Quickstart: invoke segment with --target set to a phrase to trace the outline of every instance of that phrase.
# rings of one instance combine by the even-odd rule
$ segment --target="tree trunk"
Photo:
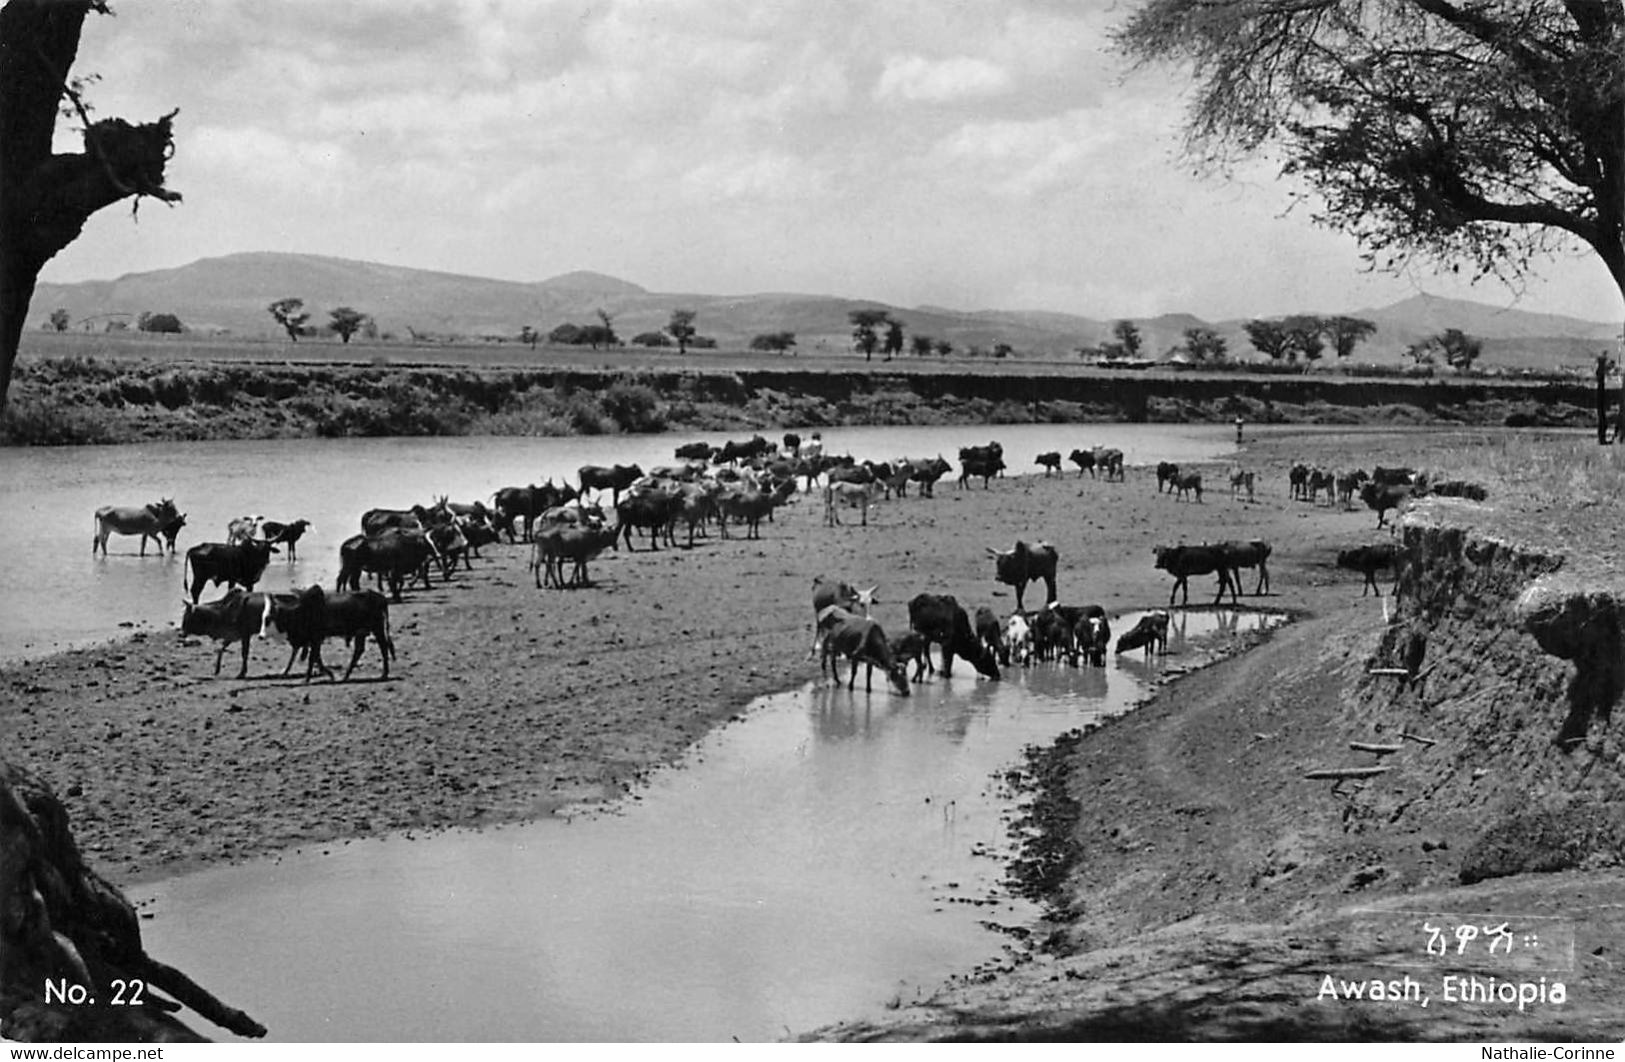
[[[85,153],[56,155],[50,150],[58,109],[65,95],[76,103],[68,78],[76,56],[84,17],[90,10],[105,11],[101,0],[9,0],[0,11],[0,159],[0,413],[5,407],[24,324],[39,273],[51,258],[78,237],[86,220],[95,212],[126,197],[148,195],[173,204],[182,197],[163,188],[164,168],[173,147],[171,124],[175,111],[147,125],[134,126],[118,118],[95,122],[84,131]]]

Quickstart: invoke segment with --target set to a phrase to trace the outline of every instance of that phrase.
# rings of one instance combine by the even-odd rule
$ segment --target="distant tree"
[[[887,361],[894,357],[901,354],[905,346],[904,327],[902,321],[891,320],[887,321],[887,330],[884,342],[884,349]]]
[[[1320,317],[1309,315],[1294,315],[1286,318],[1280,323],[1286,337],[1288,360],[1295,363],[1300,355],[1306,362],[1316,361],[1323,355],[1325,347],[1323,338],[1324,322]]]
[[[749,345],[749,349],[753,350],[783,353],[796,346],[795,332],[785,331],[773,333],[760,334],[752,338]]]
[[[297,342],[300,335],[309,319],[309,313],[303,311],[304,302],[298,298],[283,298],[269,305],[268,310],[275,320],[287,333],[292,341]]]
[[[1513,279],[1571,236],[1591,246],[1625,295],[1625,26],[1625,2],[1606,0],[1145,0],[1116,34],[1117,46],[1137,61],[1186,63],[1197,79],[1187,126],[1187,142],[1221,164],[1234,156],[1267,153],[1284,160],[1281,173],[1304,181],[1321,199],[1314,221],[1357,238],[1370,265],[1397,271],[1414,255]]]
[[[52,311],[49,317],[49,325],[51,329],[60,332],[64,332],[68,329],[70,322],[70,315],[66,309],[59,308]]]
[[[930,337],[916,333],[912,336],[911,343],[912,352],[917,356],[927,356],[934,350],[935,341]]]
[[[696,332],[694,322],[697,315],[696,311],[689,309],[673,309],[666,330],[678,344],[680,356],[685,355],[689,344]]]
[[[1408,345],[1403,355],[1411,358],[1416,366],[1430,365],[1435,362],[1435,347],[1431,339]]]
[[[155,314],[143,311],[138,317],[137,326],[140,331],[152,333],[160,333],[179,334],[185,331],[183,324],[176,315],[169,313],[159,313]]]
[[[128,197],[150,197],[173,205],[182,196],[163,187],[165,166],[174,149],[172,130],[173,111],[152,123],[137,126],[117,117],[93,121],[82,92],[89,79],[69,76],[77,55],[85,17],[91,12],[108,13],[106,0],[8,0],[0,10],[0,235],[0,413],[6,408],[12,372],[38,276],[48,261],[78,238],[85,223],[98,211]],[[81,121],[82,152],[60,151],[55,144],[58,118],[75,114]]]
[[[539,339],[539,333],[531,326],[527,324],[521,328],[519,336],[519,341],[529,346],[533,351]]]
[[[1193,327],[1185,330],[1183,348],[1190,360],[1200,363],[1223,361],[1226,355],[1227,344],[1225,339],[1209,328],[1201,327]]]
[[[550,343],[561,345],[578,345],[582,343],[582,327],[573,323],[566,322],[555,327],[548,335]]]
[[[604,309],[600,308],[594,312],[599,319],[602,331],[597,333],[605,346],[615,346],[620,345],[620,341],[613,328],[613,316]]]
[[[889,314],[886,310],[870,309],[849,311],[849,319],[854,328],[853,335],[855,347],[865,353],[866,361],[872,360],[872,355],[880,341],[879,330],[891,323]]]
[[[329,311],[331,320],[328,326],[329,330],[340,336],[343,343],[347,345],[353,335],[360,331],[370,317],[346,306]]]
[[[1322,320],[1324,336],[1329,340],[1336,355],[1340,360],[1349,358],[1358,344],[1378,330],[1376,324],[1368,320],[1344,316],[1332,316]]]
[[[672,345],[672,338],[663,332],[649,331],[634,336],[630,342],[634,345],[649,348],[657,348],[668,347]]]
[[[1470,336],[1456,328],[1450,328],[1432,338],[1432,341],[1441,352],[1447,364],[1458,371],[1464,371],[1470,368],[1482,353],[1482,340]]]
[[[1121,349],[1123,357],[1137,357],[1142,347],[1142,337],[1140,331],[1132,320],[1125,319],[1116,321],[1113,327],[1113,335]]]
[[[610,324],[602,323],[583,326],[580,330],[577,340],[577,345],[587,345],[596,351],[601,347],[608,348],[618,345],[619,340]]]
[[[994,345],[992,352],[992,357],[1001,359],[1011,356],[1014,352],[1013,346],[1007,342],[999,342]]]
[[[936,341],[934,349],[936,353],[940,356],[945,358],[954,352],[954,345],[946,339]]]
[[[1291,349],[1291,340],[1280,322],[1260,319],[1246,321],[1243,326],[1253,347],[1278,362],[1286,357]]]

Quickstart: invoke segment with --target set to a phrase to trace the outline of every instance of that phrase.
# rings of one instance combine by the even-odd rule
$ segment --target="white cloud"
[[[874,91],[876,100],[900,100],[910,102],[942,103],[1000,95],[1010,88],[1011,78],[1003,68],[983,59],[963,56],[935,61],[918,55],[889,57]]]
[[[821,198],[827,189],[825,178],[806,163],[785,155],[761,155],[752,157],[733,157],[707,162],[683,174],[681,185],[685,199],[706,202],[807,202]]]
[[[177,152],[178,170],[204,170],[204,178],[290,192],[301,190],[333,191],[355,175],[346,149],[331,140],[291,138],[270,130],[249,126],[234,128],[205,126],[182,136]]]

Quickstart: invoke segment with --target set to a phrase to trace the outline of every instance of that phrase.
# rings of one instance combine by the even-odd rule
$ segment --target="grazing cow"
[[[1083,606],[1080,614],[1073,624],[1073,637],[1079,653],[1093,666],[1104,668],[1107,648],[1110,642],[1111,632],[1109,621],[1104,609],[1098,604]]]
[[[587,563],[607,548],[611,547],[622,532],[618,525],[600,529],[563,527],[548,528],[537,531],[535,538],[540,545],[541,563],[536,566],[536,587],[548,585],[561,589],[591,586]],[[572,572],[567,584],[564,579],[563,568],[565,560],[572,562]]]
[[[674,456],[680,460],[694,460],[709,461],[718,449],[707,442],[695,442],[680,446],[675,449]]]
[[[105,557],[107,540],[111,534],[140,535],[140,555],[144,556],[147,538],[151,538],[162,553],[164,547],[159,535],[180,516],[173,499],[166,498],[140,507],[121,507],[109,506],[98,509],[94,515],[93,556],[99,547]]]
[[[1380,598],[1382,594],[1375,577],[1378,571],[1389,570],[1394,573],[1394,582],[1396,589],[1399,573],[1400,550],[1394,543],[1381,543],[1340,551],[1337,557],[1337,567],[1363,573],[1365,581],[1362,590],[1362,597],[1373,591]]]
[[[1115,650],[1117,654],[1143,647],[1145,656],[1149,659],[1153,653],[1166,654],[1167,650],[1170,613],[1159,610],[1143,616],[1134,628],[1120,637]]]
[[[1166,461],[1159,461],[1156,471],[1158,486],[1158,492],[1162,493],[1166,488],[1170,493],[1172,489],[1171,484],[1179,474],[1180,470],[1178,464]]]
[[[855,508],[861,510],[861,524],[866,527],[868,511],[879,499],[878,495],[882,485],[878,483],[865,484],[836,481],[826,486],[824,493],[826,526],[840,525],[839,512],[841,508]]]
[[[612,506],[619,506],[619,492],[626,489],[643,476],[643,470],[636,464],[622,466],[618,464],[607,468],[602,466],[584,465],[578,471],[580,495],[585,495],[587,491],[608,489],[612,491]]]
[[[242,661],[237,679],[247,678],[250,643],[254,636],[263,634],[269,611],[269,595],[232,588],[221,598],[200,604],[183,599],[182,634],[208,638],[219,642],[214,670],[215,676],[220,673],[224,651],[234,642],[240,642]]]
[[[829,579],[821,575],[814,578],[812,586],[813,607],[815,615],[815,624],[813,644],[808,656],[809,660],[817,655],[823,641],[823,632],[817,625],[816,618],[832,605],[850,612],[854,612],[860,609],[863,616],[867,618],[876,601],[875,594],[878,589],[878,584],[865,590],[860,590],[843,581]]]
[[[340,546],[341,569],[334,589],[357,592],[361,589],[360,578],[362,572],[373,573],[381,585],[387,582],[392,601],[400,603],[402,587],[420,579],[426,589],[432,588],[429,563],[438,558],[437,547],[424,531],[397,528],[386,530],[375,536],[355,535]]]
[[[1243,470],[1238,468],[1230,474],[1230,482],[1233,498],[1244,490],[1247,501],[1253,501],[1255,497],[1255,473],[1250,470]]]
[[[827,668],[838,685],[838,657],[845,657],[850,661],[849,690],[854,688],[857,667],[860,662],[866,664],[866,692],[872,692],[872,673],[876,666],[882,667],[897,694],[907,697],[910,691],[907,667],[893,656],[890,643],[880,625],[870,618],[857,616],[837,605],[831,605],[817,615],[817,624],[823,633],[821,672]]]
[[[1035,463],[1045,468],[1044,476],[1048,477],[1052,474],[1061,475],[1061,456],[1057,450],[1036,455]]]
[[[1383,485],[1375,481],[1363,485],[1360,491],[1360,497],[1365,504],[1378,515],[1377,527],[1381,528],[1387,524],[1386,512],[1399,508],[1413,496],[1410,487],[1403,487]]]
[[[906,461],[909,468],[908,480],[920,484],[920,497],[934,497],[934,484],[953,467],[940,455],[930,460],[918,459]]]
[[[259,526],[264,519],[263,515],[245,515],[229,521],[227,527],[227,544],[236,544],[254,539],[259,537]]]
[[[1240,570],[1246,568],[1257,568],[1259,573],[1253,596],[1269,594],[1270,581],[1267,565],[1267,559],[1271,553],[1271,545],[1261,540],[1244,541],[1225,541],[1218,545],[1233,580],[1233,597],[1240,584]]]
[[[1172,481],[1172,489],[1177,499],[1187,498],[1190,493],[1194,492],[1197,503],[1201,503],[1202,497],[1202,478],[1199,472],[1183,472],[1175,475]]]
[[[1023,596],[1027,582],[1043,580],[1046,588],[1046,603],[1057,601],[1056,575],[1058,555],[1054,546],[1044,542],[1039,542],[1030,547],[1022,540],[1017,540],[1014,547],[1006,552],[988,546],[988,551],[995,559],[996,581],[1014,587],[1016,596],[1016,611],[1024,611]]]
[[[296,559],[296,545],[305,532],[313,526],[309,520],[299,519],[288,523],[266,520],[260,523],[260,533],[263,538],[274,545],[287,545],[288,558],[291,562]]]
[[[189,591],[194,605],[206,584],[238,585],[247,591],[252,591],[264,572],[271,554],[279,551],[268,542],[252,540],[237,544],[205,543],[192,547],[185,556],[185,567],[190,570]]]
[[[1177,593],[1184,589],[1183,604],[1188,605],[1188,578],[1192,575],[1218,574],[1220,582],[1215,605],[1220,601],[1226,588],[1231,589],[1233,601],[1236,597],[1229,564],[1224,553],[1219,547],[1204,545],[1196,546],[1181,545],[1172,547],[1154,546],[1155,568],[1170,572],[1176,580],[1170,594],[1170,608]]]
[[[1124,454],[1120,449],[1112,448],[1100,448],[1095,449],[1096,464],[1104,474],[1107,481],[1123,481],[1125,477],[1124,462]]]
[[[382,664],[382,679],[388,679],[390,662],[396,655],[389,629],[389,603],[383,594],[369,589],[353,592],[326,593],[318,584],[304,590],[270,595],[267,616],[268,629],[274,627],[291,645],[291,653],[283,674],[287,675],[300,653],[307,654],[306,683],[318,667],[331,681],[333,674],[321,659],[321,644],[327,638],[341,638],[352,647],[352,657],[342,679],[348,681],[365,648],[369,634],[378,645]]]
[[[979,606],[974,617],[973,628],[978,638],[995,656],[1001,665],[1008,666],[1009,655],[1003,641],[1003,626],[994,611],[987,606]]]
[[[899,665],[906,667],[913,663],[914,669],[911,679],[914,683],[921,682],[928,672],[934,674],[935,666],[930,657],[930,643],[916,631],[911,629],[890,639],[890,645],[893,657]]]
[[[921,593],[909,602],[910,627],[920,633],[928,642],[942,645],[942,674],[950,675],[953,660],[956,655],[968,660],[978,673],[996,680],[1001,676],[995,657],[977,637],[966,612],[952,596]]]
[[[1096,475],[1095,464],[1095,456],[1092,450],[1073,449],[1067,459],[1078,465],[1080,479],[1086,470],[1093,479]]]

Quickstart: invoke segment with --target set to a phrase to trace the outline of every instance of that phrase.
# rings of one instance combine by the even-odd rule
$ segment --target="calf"
[[[1041,466],[1045,469],[1044,475],[1047,477],[1053,474],[1061,475],[1061,455],[1057,450],[1036,455],[1035,463]]]
[[[969,617],[953,596],[921,593],[909,602],[910,627],[921,634],[928,642],[942,645],[942,671],[945,676],[951,674],[951,665],[956,655],[968,660],[980,674],[996,680],[1001,676],[995,657],[975,635]]]
[[[1073,637],[1079,653],[1093,666],[1104,667],[1107,648],[1110,642],[1111,632],[1109,621],[1103,608],[1098,605],[1083,606],[1081,614],[1073,623]]]
[[[214,671],[215,676],[220,673],[224,651],[234,642],[240,643],[242,659],[238,679],[246,679],[251,639],[262,634],[269,614],[270,599],[268,595],[232,588],[221,598],[200,604],[184,599],[181,633],[219,641]]]
[[[296,545],[303,535],[312,525],[310,521],[305,519],[299,519],[287,524],[278,521],[262,520],[259,526],[259,532],[262,538],[273,545],[286,545],[290,562],[296,560]]]
[[[1092,450],[1088,451],[1080,449],[1073,449],[1067,459],[1078,465],[1080,479],[1086,470],[1093,479],[1096,475],[1095,466],[1095,457]]]
[[[1026,616],[1019,611],[1010,615],[1006,621],[1002,637],[1006,652],[1006,665],[1011,662],[1024,665],[1030,661],[1033,651],[1033,640],[1031,628]]]
[[[1143,647],[1145,655],[1148,659],[1153,653],[1166,654],[1167,650],[1170,616],[1168,612],[1158,610],[1143,616],[1134,628],[1120,637],[1115,650],[1117,654]]]
[[[259,527],[264,518],[262,515],[248,515],[239,517],[228,522],[227,531],[227,544],[236,544],[252,540],[259,536]]]
[[[1381,598],[1382,594],[1375,577],[1378,571],[1389,570],[1394,573],[1394,584],[1397,589],[1400,554],[1399,548],[1394,543],[1381,543],[1340,551],[1337,557],[1337,567],[1363,573],[1365,581],[1362,587],[1362,598],[1372,591]]]
[[[892,655],[899,665],[906,667],[910,664],[914,665],[912,682],[921,682],[927,672],[934,673],[935,667],[930,658],[930,645],[922,635],[912,629],[891,639],[890,644]]]
[[[1001,665],[1009,666],[1009,655],[1003,642],[1002,625],[993,610],[986,606],[979,606],[974,617],[974,630],[978,638],[989,651],[993,653]]]
[[[872,672],[877,665],[884,670],[895,691],[902,696],[909,696],[910,689],[906,667],[894,657],[889,643],[881,626],[872,619],[857,616],[836,605],[830,605],[817,615],[817,624],[824,634],[821,672],[827,666],[838,685],[838,657],[845,656],[850,662],[848,689],[854,688],[857,667],[860,662],[866,664],[866,692],[872,692]]]

